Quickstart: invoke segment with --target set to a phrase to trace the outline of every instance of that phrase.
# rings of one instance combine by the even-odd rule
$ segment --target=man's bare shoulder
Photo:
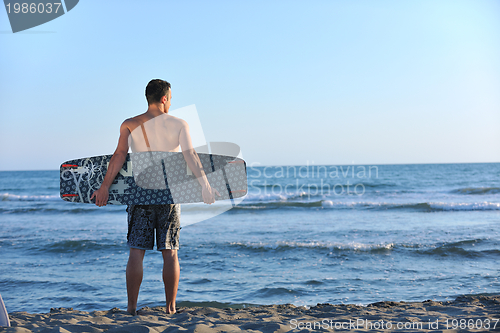
[[[145,114],[143,114],[130,118],[126,119],[122,124],[121,126],[123,127],[127,127],[129,130],[131,132],[145,122],[144,115]]]
[[[186,121],[180,118],[170,115],[168,115],[168,121],[170,121],[180,127],[187,127],[188,125]]]

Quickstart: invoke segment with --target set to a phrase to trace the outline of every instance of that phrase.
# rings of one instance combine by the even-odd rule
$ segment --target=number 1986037
[[[476,320],[472,319],[466,320],[468,319],[451,319],[453,320],[446,319],[445,326],[446,324],[446,329],[467,329],[471,330],[478,329],[496,329],[497,325],[500,320],[498,319],[478,319]]]
[[[49,14],[53,12],[57,14],[62,4],[61,2],[57,3],[12,3],[8,3],[5,5],[9,14],[12,12],[18,14],[16,13],[21,13],[25,14],[30,13],[34,14],[35,13],[47,13]]]

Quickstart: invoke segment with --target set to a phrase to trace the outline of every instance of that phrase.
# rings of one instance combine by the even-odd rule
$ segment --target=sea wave
[[[114,250],[118,250],[122,249],[126,247],[126,242],[95,241],[97,240],[65,240],[49,244],[39,246],[39,245],[32,249],[42,253],[73,253],[101,251],[106,252],[111,252]]]
[[[396,250],[420,255],[433,256],[458,256],[471,258],[492,257],[497,258],[500,254],[499,243],[483,239],[476,239],[474,240],[467,240],[438,244],[402,243],[391,243],[393,242],[373,244],[358,242],[343,243],[314,241],[308,242],[289,241],[267,242],[232,242],[226,245],[233,249],[257,253],[268,252],[287,252],[295,250],[306,250],[317,251],[331,255],[350,255],[366,253],[367,254],[388,254]]]
[[[64,206],[54,206],[45,205],[41,206],[15,207],[0,207],[0,214],[66,214],[99,214],[103,212],[110,213],[124,213],[125,211],[124,206],[108,206],[99,208],[99,207],[92,205],[86,205],[86,207]]]
[[[28,278],[17,278],[13,277],[11,278],[7,278],[0,280],[0,286],[4,290],[8,290],[16,288],[20,288],[31,287],[35,286],[42,290],[46,288],[52,288],[64,291],[93,292],[99,290],[98,288],[89,284],[83,282],[81,283],[67,282],[63,283],[50,281],[42,281],[34,279],[32,280]]]
[[[417,253],[426,255],[446,257],[451,256],[455,256],[472,258],[491,257],[491,256],[496,257],[500,256],[500,249],[498,249],[498,244],[489,240],[481,239],[473,239],[471,240],[465,240],[436,245],[431,248],[423,249],[418,249]]]
[[[295,296],[295,297],[303,295],[307,295],[307,291],[301,290],[297,288],[291,288],[293,287],[288,288],[280,287],[265,287],[248,294],[256,298],[272,298],[277,296],[281,297],[286,296]]]
[[[324,197],[321,195],[316,194],[316,195],[303,191],[299,191],[291,193],[274,193],[256,194],[250,193],[245,196],[244,199],[247,202],[269,202],[278,201],[299,200],[314,197]]]
[[[0,193],[0,201],[55,201],[62,200],[59,194],[55,195],[19,195],[8,193]]]
[[[475,195],[498,194],[500,193],[500,187],[465,187],[467,188],[463,188],[455,189],[450,192],[456,194]]]
[[[500,203],[490,202],[486,202],[464,203],[456,203],[432,202],[428,204],[432,210],[455,211],[479,211],[496,210],[500,210]]]
[[[320,199],[322,200],[297,200],[293,201],[289,200],[278,201],[274,200],[257,202],[245,201],[231,208],[230,206],[221,212],[232,209],[235,212],[244,213],[250,211],[283,210],[297,209],[330,210],[365,210],[369,211],[396,210],[404,210],[422,212],[483,211],[500,211],[500,203],[492,202],[475,202],[471,203],[457,202],[410,202],[406,203],[390,202],[374,202],[366,201],[338,202]],[[0,214],[90,214],[111,213],[123,214],[125,211],[125,206],[121,205],[109,205],[101,208],[88,204],[82,205],[78,203],[44,204],[37,204],[33,205],[15,206],[0,206]],[[183,212],[187,214],[208,213],[213,211],[217,211],[225,207],[221,205],[211,207],[200,204],[198,205],[183,205]]]
[[[252,251],[253,252],[265,252],[272,251],[276,252],[287,251],[294,249],[315,249],[342,252],[349,252],[353,251],[360,252],[370,252],[372,253],[389,251],[393,249],[395,245],[394,243],[368,244],[354,242],[350,243],[321,242],[319,241],[303,242],[293,241],[279,241],[275,242],[232,242],[228,244],[229,247],[234,248]]]
[[[202,307],[223,308],[225,309],[229,308],[238,309],[242,309],[248,307],[253,307],[260,306],[260,304],[244,303],[234,303],[226,302],[208,301],[204,302],[196,301],[179,301],[176,303],[177,307]]]
[[[500,203],[490,202],[477,202],[473,203],[453,202],[411,202],[407,203],[389,202],[367,202],[359,201],[343,202],[345,201],[338,202],[330,200],[300,201],[290,201],[286,200],[280,201],[254,202],[246,201],[234,208],[244,210],[267,209],[307,208],[338,209],[355,209],[378,210],[385,210],[396,209],[420,211],[426,212],[441,211],[481,211],[500,210]]]

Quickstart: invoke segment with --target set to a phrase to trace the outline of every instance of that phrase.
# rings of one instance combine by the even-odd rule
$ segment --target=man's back
[[[159,115],[155,117],[147,113],[125,120],[124,124],[130,131],[128,142],[132,152],[155,151],[178,152],[181,144],[180,139],[181,131],[186,130],[187,124],[182,120],[176,117],[166,114]]]

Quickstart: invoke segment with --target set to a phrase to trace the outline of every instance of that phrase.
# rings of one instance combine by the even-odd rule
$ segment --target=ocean
[[[239,205],[219,215],[215,214],[217,207],[202,205],[182,205],[179,259],[182,268],[176,304],[244,307],[253,305],[289,303],[308,306],[324,303],[366,304],[386,300],[399,301],[452,300],[459,295],[480,294],[498,294],[500,290],[500,163],[474,164],[445,164],[320,166],[309,163],[303,166],[247,166],[249,193]],[[116,307],[126,309],[125,269],[128,257],[126,240],[127,228],[125,206],[108,206],[100,208],[92,205],[66,202],[59,198],[59,173],[59,171],[0,171],[0,293],[9,311],[47,312],[53,307],[70,307],[84,311],[106,310]],[[155,250],[147,252],[144,262],[144,276],[138,307],[164,305],[161,254]]]

